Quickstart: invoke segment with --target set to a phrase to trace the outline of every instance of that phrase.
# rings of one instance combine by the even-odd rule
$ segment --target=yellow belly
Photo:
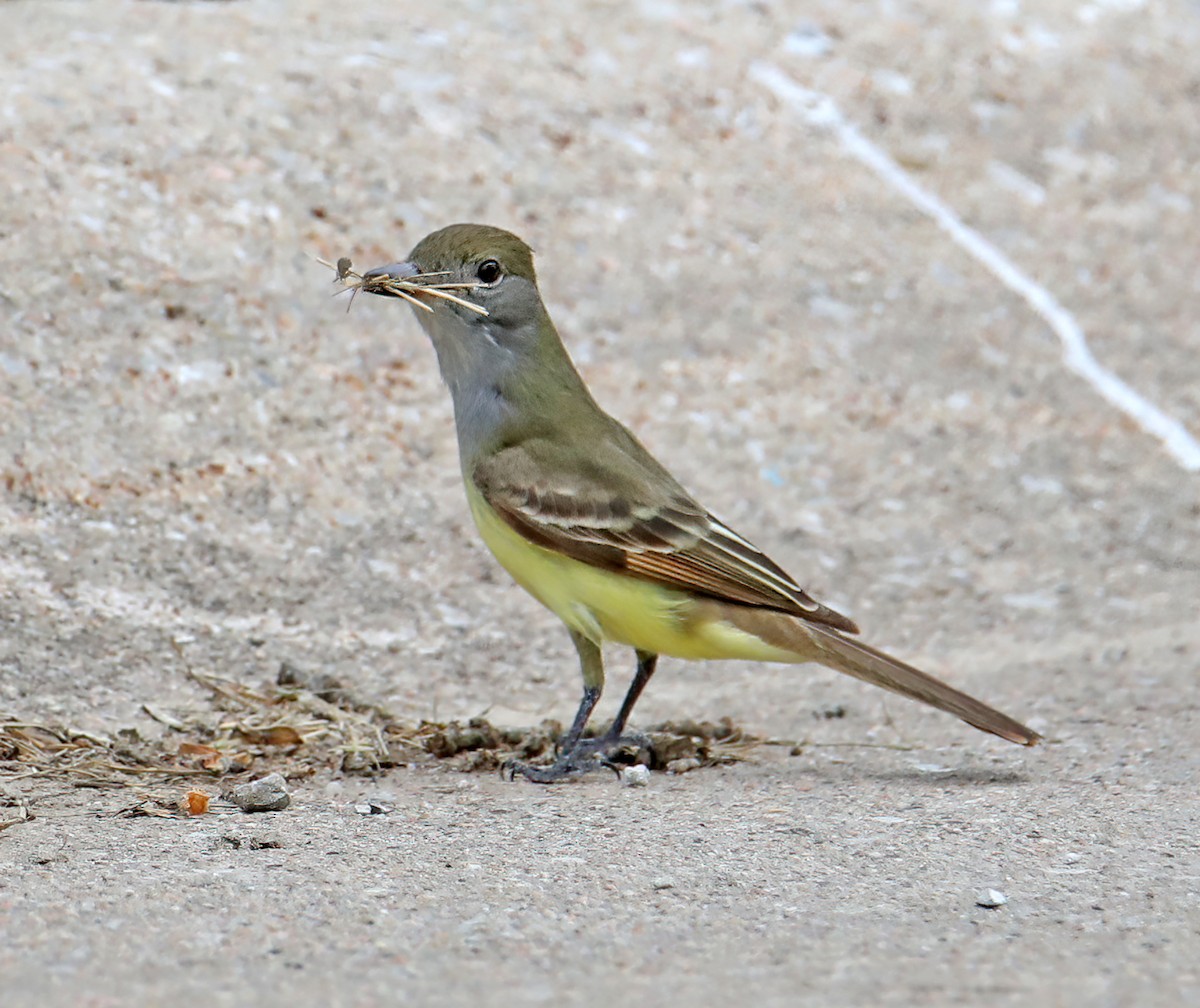
[[[592,566],[529,542],[498,516],[477,491],[468,484],[468,499],[474,519],[485,544],[515,580],[571,628],[598,643],[609,640],[649,652],[689,659],[729,658],[793,662],[800,656],[770,645],[722,620],[698,617],[696,602],[685,592]]]

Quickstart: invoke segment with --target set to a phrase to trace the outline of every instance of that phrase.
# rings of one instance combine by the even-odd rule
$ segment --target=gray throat
[[[464,318],[456,311],[443,309],[432,314],[418,311],[417,316],[433,344],[438,357],[440,371],[452,394],[461,463],[465,474],[479,457],[527,438],[558,436],[565,420],[586,427],[589,421],[596,425],[596,434],[601,437],[611,423],[593,400],[543,308],[525,326],[503,326],[492,319]]]
[[[520,352],[500,341],[487,322],[468,322],[451,311],[438,311],[434,314],[416,312],[435,349],[442,377],[451,392],[461,461],[465,467],[468,462],[504,439],[506,432],[516,417],[516,407],[510,397],[516,372],[521,367]]]

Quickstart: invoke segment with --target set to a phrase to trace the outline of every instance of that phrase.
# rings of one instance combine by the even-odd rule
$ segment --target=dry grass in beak
[[[335,265],[319,258],[321,264],[334,270],[337,275],[335,281],[351,292],[351,306],[355,294],[360,291],[399,297],[423,310],[430,311],[435,309],[413,294],[422,294],[446,300],[481,315],[488,316],[488,310],[449,292],[456,290],[468,290],[482,285],[473,282],[453,283],[430,282],[434,277],[450,275],[446,273],[425,273],[402,279],[384,275],[367,277],[353,270],[350,257],[341,257]]]

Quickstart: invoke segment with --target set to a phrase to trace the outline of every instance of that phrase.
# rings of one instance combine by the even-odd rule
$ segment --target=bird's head
[[[517,236],[499,228],[476,224],[454,224],[428,235],[414,247],[407,260],[366,271],[359,285],[363,291],[406,298],[437,352],[440,370],[454,397],[461,437],[493,432],[506,408],[519,400],[527,405],[521,417],[554,412],[548,401],[565,393],[588,396],[539,296],[531,248]]]
[[[379,294],[412,297],[418,318],[428,331],[442,328],[453,319],[501,342],[505,330],[517,330],[540,321],[545,314],[537,288],[532,249],[517,236],[502,229],[482,224],[454,224],[429,234],[414,247],[406,261],[374,268],[363,274],[364,290]],[[379,281],[404,280],[403,286],[390,289]],[[438,297],[438,290],[453,294],[453,298]],[[477,307],[475,311],[458,300]]]

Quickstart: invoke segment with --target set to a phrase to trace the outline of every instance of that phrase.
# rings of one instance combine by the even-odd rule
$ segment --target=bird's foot
[[[551,766],[533,766],[514,760],[507,761],[502,767],[502,774],[511,781],[518,775],[534,783],[546,784],[575,779],[600,769],[612,770],[619,778],[623,766],[649,761],[641,757],[649,754],[649,739],[637,732],[618,736],[608,735],[579,740],[569,751],[561,752]]]
[[[519,775],[534,783],[547,784],[576,779],[596,770],[609,769],[619,776],[621,769],[601,754],[590,750],[582,750],[578,745],[569,752],[560,755],[553,764],[546,766],[534,766],[515,760],[506,761],[501,768],[502,775],[511,781]]]

